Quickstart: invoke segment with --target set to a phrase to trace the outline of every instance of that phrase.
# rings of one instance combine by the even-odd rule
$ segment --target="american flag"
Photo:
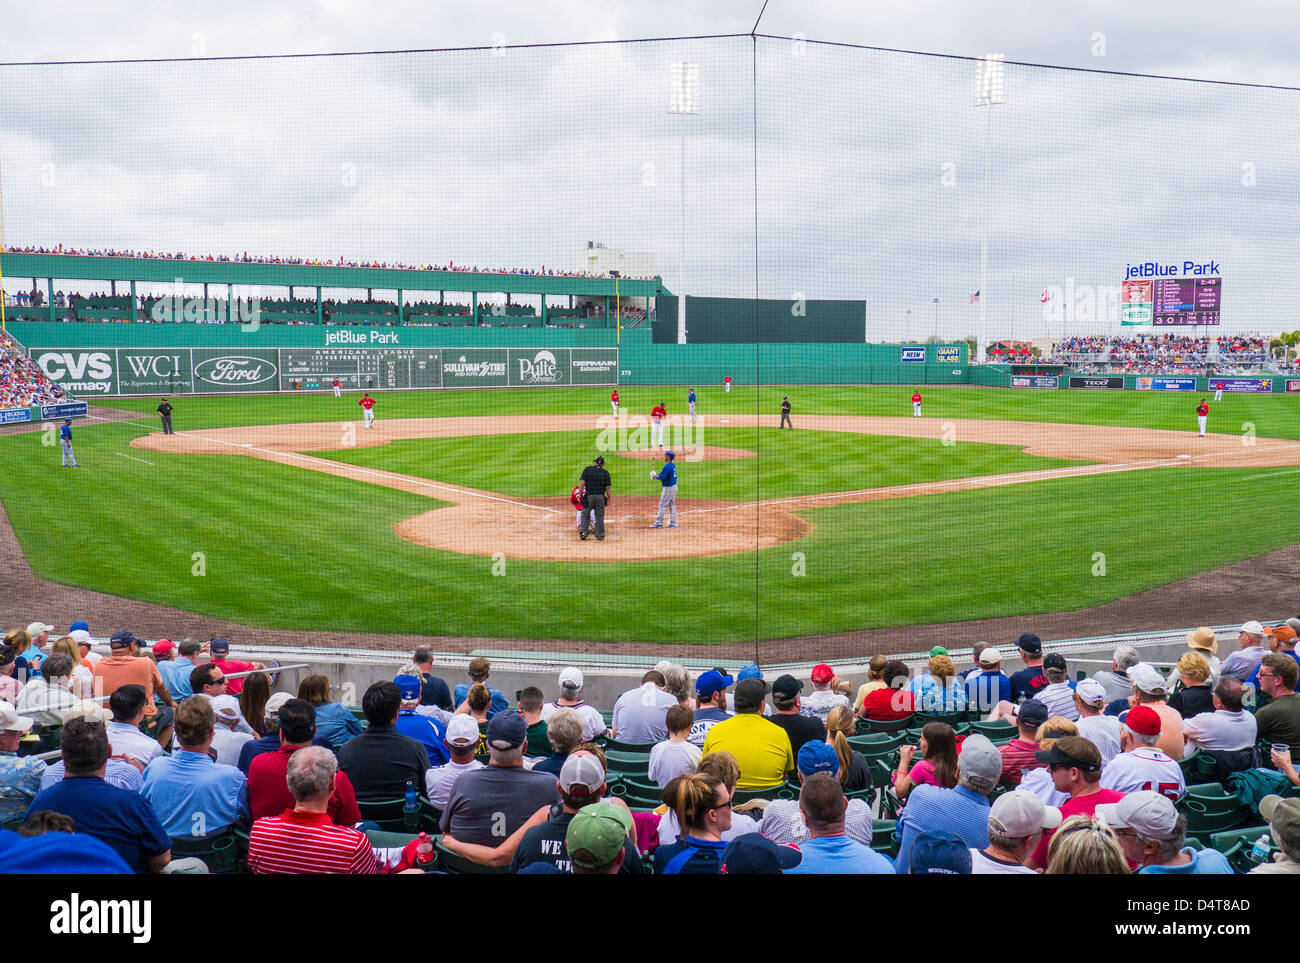
[[[980,296],[980,292],[978,290],[971,294],[969,298],[969,303],[974,303],[978,301]]]

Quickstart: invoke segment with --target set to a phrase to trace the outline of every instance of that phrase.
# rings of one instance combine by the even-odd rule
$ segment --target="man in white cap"
[[[453,784],[461,773],[482,768],[485,764],[475,760],[480,738],[478,726],[471,715],[460,713],[451,717],[446,728],[445,743],[450,755],[450,761],[440,766],[429,769],[426,775],[426,785],[427,797],[434,808],[440,812],[446,806]]]
[[[227,694],[214,697],[210,700],[215,716],[214,734],[210,748],[216,753],[218,763],[237,767],[243,746],[254,738],[252,733],[236,731],[243,719],[239,701],[235,696]]]
[[[20,716],[10,703],[0,702],[0,823],[22,818],[38,791],[47,764],[33,756],[19,757],[17,751],[20,739],[34,724],[34,719]]]
[[[1185,846],[1186,817],[1177,811],[1171,800],[1155,791],[1143,790],[1128,794],[1115,803],[1097,805],[1095,815],[1113,830],[1127,859],[1139,866],[1138,874],[1232,874],[1233,870],[1225,857],[1214,849],[1198,850]]]
[[[977,657],[977,668],[967,674],[965,683],[969,708],[987,714],[996,709],[999,702],[1011,702],[1011,690],[1010,679],[1002,670],[1003,656],[999,649],[986,643],[979,643],[982,647]]]
[[[34,655],[37,659],[45,657],[49,653],[44,649],[50,643],[50,633],[54,631],[54,626],[39,620],[33,622],[27,627],[27,631],[32,641],[32,646],[25,654],[30,663]]]
[[[583,741],[589,742],[604,734],[607,728],[600,711],[584,702],[582,696],[584,681],[583,673],[576,667],[571,666],[565,668],[560,672],[558,681],[560,690],[557,700],[545,704],[541,711],[541,719],[546,722],[559,708],[571,708],[583,719]]]
[[[1184,720],[1177,710],[1167,704],[1169,683],[1159,672],[1147,663],[1138,663],[1129,670],[1129,676],[1132,681],[1133,705],[1146,705],[1156,711],[1161,720],[1161,735],[1156,747],[1176,761],[1181,760],[1184,753]]]
[[[1277,795],[1267,795],[1260,801],[1259,808],[1261,815],[1269,825],[1273,840],[1281,849],[1273,855],[1273,862],[1255,867],[1249,872],[1253,875],[1300,874],[1300,798],[1284,798]]]
[[[1019,874],[1036,875],[1035,870],[1026,865],[1026,860],[1032,855],[1044,831],[1054,829],[1060,825],[1063,816],[1058,808],[1045,805],[1039,797],[1030,792],[1014,791],[1002,794],[993,804],[988,817],[988,846],[983,849],[971,848],[972,874]]]
[[[1254,620],[1243,623],[1239,633],[1240,647],[1224,659],[1220,668],[1220,677],[1227,676],[1243,682],[1255,672],[1266,650],[1264,646],[1266,631],[1260,622]]]
[[[110,751],[115,755],[107,760],[104,778],[108,784],[130,792],[139,793],[142,788],[142,765],[132,759],[124,758],[111,745],[110,735]],[[77,702],[65,715],[65,725],[77,719],[83,719],[106,726],[112,717],[103,704],[92,700]],[[61,782],[65,776],[64,760],[59,759],[48,766],[41,778],[40,790],[47,789]]]
[[[1104,714],[1104,708],[1107,701],[1107,694],[1103,684],[1094,678],[1081,680],[1074,689],[1074,700],[1079,716],[1075,723],[1079,734],[1093,742],[1101,753],[1104,764],[1122,752],[1120,745],[1121,725],[1118,717]]]

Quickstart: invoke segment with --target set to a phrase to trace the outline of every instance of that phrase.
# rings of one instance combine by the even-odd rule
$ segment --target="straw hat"
[[[1199,627],[1193,632],[1187,634],[1187,643],[1190,648],[1205,651],[1211,654],[1217,654],[1217,640],[1213,631],[1205,627]]]

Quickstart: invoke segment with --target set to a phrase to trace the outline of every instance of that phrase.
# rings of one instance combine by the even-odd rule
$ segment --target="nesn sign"
[[[901,362],[925,362],[926,358],[926,349],[923,347],[901,347]]]

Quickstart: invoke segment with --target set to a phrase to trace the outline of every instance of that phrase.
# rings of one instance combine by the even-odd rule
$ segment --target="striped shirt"
[[[261,818],[254,822],[250,836],[248,862],[253,874],[376,874],[380,871],[368,839],[364,834],[351,828],[333,825],[327,814],[287,810],[282,816]]]
[[[1101,754],[1104,765],[1121,753],[1120,743],[1121,725],[1118,717],[1102,715],[1081,716],[1076,722],[1079,734],[1093,743]]]
[[[988,820],[990,804],[986,796],[964,786],[948,789],[926,785],[917,787],[910,793],[896,828],[896,834],[900,840],[899,854],[894,863],[897,872],[904,875],[909,872],[911,847],[917,836],[924,832],[935,830],[949,831],[957,835],[968,848],[983,849],[989,845],[988,832]]]
[[[1001,780],[1017,786],[1020,782],[1024,771],[1040,767],[1044,765],[1035,758],[1035,754],[1040,748],[1039,744],[1018,737],[998,748],[1004,762]]]
[[[1034,698],[1044,703],[1048,710],[1049,716],[1059,716],[1071,721],[1077,720],[1079,713],[1074,701],[1074,691],[1068,682],[1050,683],[1041,689]]]

